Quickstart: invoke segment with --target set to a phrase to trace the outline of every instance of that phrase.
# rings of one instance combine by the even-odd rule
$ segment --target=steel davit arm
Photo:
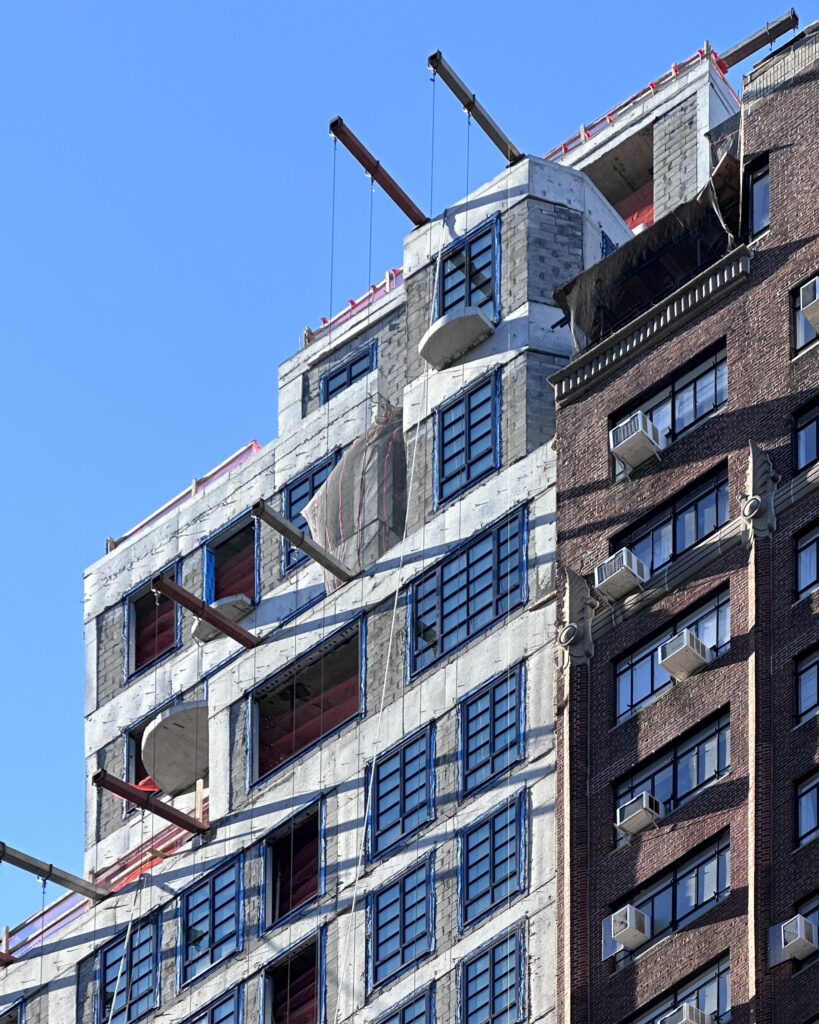
[[[4,861],[15,866],[38,876],[44,880],[53,881],[59,885],[78,893],[94,901],[98,901],[111,896],[112,892],[89,881],[54,867],[53,865],[29,856],[0,842],[0,861]]]

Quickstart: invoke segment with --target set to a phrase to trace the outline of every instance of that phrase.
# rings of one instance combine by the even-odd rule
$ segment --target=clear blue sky
[[[104,553],[104,537],[119,535],[251,438],[265,443],[276,435],[276,366],[299,345],[301,329],[330,313],[331,118],[339,113],[422,208],[430,208],[431,87],[425,58],[438,47],[521,150],[541,154],[696,50],[707,37],[719,52],[784,13],[782,1],[624,6],[605,3],[275,3],[256,0],[143,0],[139,3],[27,0],[0,5],[0,121],[3,145],[0,199],[0,337],[3,347],[2,442],[4,566],[0,724],[0,840],[80,874],[84,831],[82,571]],[[400,260],[409,223],[379,191],[374,195],[372,251],[368,243],[370,186],[361,169],[338,146],[333,304],[337,310]],[[440,207],[501,170],[502,158],[473,125],[467,172],[466,119],[452,96],[437,83],[433,206]],[[38,880],[0,864],[0,924],[16,924],[41,905]],[[804,25],[819,12],[798,8]],[[62,891],[49,884],[49,902]]]

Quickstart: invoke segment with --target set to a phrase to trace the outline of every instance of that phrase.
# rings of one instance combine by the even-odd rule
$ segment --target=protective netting
[[[366,569],[402,538],[406,514],[406,458],[403,434],[403,412],[390,406],[346,451],[325,482],[303,510],[312,537],[354,572]],[[340,585],[342,581],[325,571],[325,583],[328,593]]]

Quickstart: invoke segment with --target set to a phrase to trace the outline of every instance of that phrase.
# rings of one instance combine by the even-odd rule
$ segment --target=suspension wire
[[[337,139],[333,137],[332,175],[331,194],[331,215],[330,238],[329,283],[329,299],[328,318],[332,323],[333,311],[334,260],[336,197]]]
[[[430,183],[429,216],[433,216],[434,207],[433,202],[434,172],[435,145],[436,83],[437,75],[434,69],[430,78],[431,86],[431,132],[430,155]],[[431,231],[430,233],[430,244],[431,242]]]
[[[471,130],[471,121],[472,123],[471,113],[467,111],[466,149],[465,187],[464,200],[465,198],[465,227],[464,234],[468,233],[469,205],[468,201],[469,191],[470,148]]]
[[[134,892],[128,925],[126,932],[124,943],[123,953],[121,957],[112,997],[111,1005],[108,1017],[107,1024],[112,1024],[114,1015],[119,986],[121,980],[123,969],[126,959],[129,955],[130,938],[132,931],[135,910],[137,905],[137,899],[142,887],[142,878],[141,876]]]

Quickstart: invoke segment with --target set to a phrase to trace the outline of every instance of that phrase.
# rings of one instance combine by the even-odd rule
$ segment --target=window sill
[[[129,673],[128,673],[122,685],[128,685],[139,677],[158,666],[161,662],[167,659],[171,655],[180,650],[183,645],[180,641],[172,647],[158,655],[155,658]]]
[[[819,337],[817,337],[798,350],[794,351],[790,360],[792,364],[807,354],[819,350]]]

